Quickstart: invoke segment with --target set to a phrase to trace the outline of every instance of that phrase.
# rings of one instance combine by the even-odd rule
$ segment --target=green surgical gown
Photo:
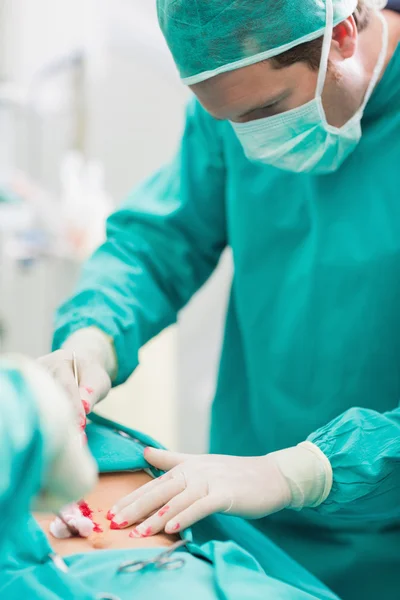
[[[295,512],[287,511],[254,523],[346,600],[398,599],[400,560],[400,54],[399,47],[367,106],[363,120],[363,136],[359,146],[336,173],[328,175],[292,174],[247,160],[229,122],[217,122],[194,101],[190,104],[181,147],[174,161],[139,187],[108,222],[108,240],[85,265],[77,294],[58,311],[54,347],[58,348],[73,331],[93,324],[114,338],[119,364],[118,384],[126,380],[138,364],[138,348],[176,319],[178,312],[214,271],[224,247],[232,247],[234,270],[217,390],[212,412],[211,451],[236,455],[259,455],[294,445],[308,438],[320,447],[330,459],[333,469],[333,489],[326,502],[316,509]]]

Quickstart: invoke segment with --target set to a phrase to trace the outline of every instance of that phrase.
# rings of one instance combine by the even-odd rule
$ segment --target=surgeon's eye
[[[278,102],[273,104],[262,108],[257,112],[261,115],[253,118],[264,118],[270,116],[272,116],[280,113],[283,112],[282,107],[280,102]]]
[[[259,108],[254,110],[240,118],[237,122],[244,123],[269,117],[283,112],[282,107],[280,102],[273,103],[274,104]]]

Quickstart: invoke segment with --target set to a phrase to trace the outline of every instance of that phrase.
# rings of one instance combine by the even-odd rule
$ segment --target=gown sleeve
[[[0,364],[0,453],[1,457],[0,466],[0,538],[5,539],[7,527],[12,525],[18,518],[28,513],[32,499],[39,493],[43,476],[48,462],[44,448],[44,442],[36,406],[32,393],[22,374],[18,369]]]
[[[315,510],[323,514],[338,513],[339,517],[364,520],[391,520],[400,518],[400,408],[382,414],[369,409],[352,408],[310,436],[309,440],[318,446],[330,460],[333,472],[333,484],[331,492],[326,501]]]
[[[113,339],[118,361],[118,375],[115,383],[119,384],[126,380],[137,366],[139,348],[165,328],[176,321],[178,311],[183,307],[213,272],[226,245],[225,200],[225,171],[223,153],[214,121],[194,100],[188,107],[185,130],[179,152],[173,161],[136,189],[118,211],[109,218],[107,229],[107,240],[84,266],[76,294],[60,308],[57,315],[53,349],[59,348],[70,335],[81,328],[96,326]]]

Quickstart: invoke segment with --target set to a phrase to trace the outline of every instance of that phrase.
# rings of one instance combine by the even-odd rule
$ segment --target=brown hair
[[[318,38],[315,40],[304,43],[270,59],[273,68],[278,69],[290,66],[298,62],[304,62],[313,70],[318,70],[320,64],[323,38]],[[366,5],[364,0],[359,0],[355,11],[353,14],[357,27],[359,33],[366,29],[370,21],[371,12],[370,8]]]

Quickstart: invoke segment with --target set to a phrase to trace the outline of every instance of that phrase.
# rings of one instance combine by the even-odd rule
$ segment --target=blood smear
[[[146,531],[144,534],[140,534],[137,530],[136,526],[129,534],[129,537],[135,539],[142,538],[146,537]],[[148,535],[150,535],[149,533]]]
[[[160,510],[159,509],[158,515],[159,517],[163,517],[170,509],[170,508],[168,505],[164,507]]]
[[[93,523],[94,527],[93,532],[100,533],[104,532],[100,525],[93,520],[93,511],[89,506],[84,500],[81,500],[78,504],[82,516],[89,518]],[[97,509],[100,511],[101,513],[101,509]]]
[[[93,512],[93,511],[89,506],[84,500],[81,500],[78,504],[78,506],[82,515],[83,516],[88,518],[92,520]]]
[[[85,400],[81,400],[82,403],[86,414],[89,414],[91,411],[90,403]]]

